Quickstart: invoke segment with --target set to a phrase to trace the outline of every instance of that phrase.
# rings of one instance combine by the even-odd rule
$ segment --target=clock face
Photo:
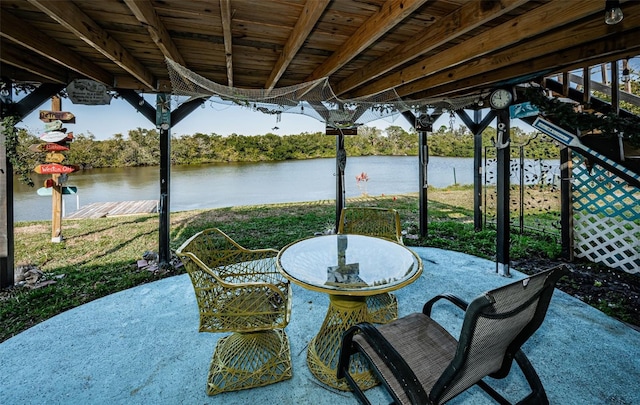
[[[493,108],[499,109],[503,109],[507,107],[511,104],[512,100],[512,96],[511,92],[505,89],[498,89],[493,92],[490,97],[490,103]]]

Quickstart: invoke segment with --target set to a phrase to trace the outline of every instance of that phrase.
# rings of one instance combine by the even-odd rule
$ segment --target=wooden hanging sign
[[[65,186],[61,187],[61,194],[66,195],[70,195],[77,194],[77,187],[73,186]],[[37,194],[41,196],[52,196],[53,192],[53,189],[44,187],[37,190]]]
[[[68,146],[58,143],[43,143],[39,144],[34,144],[30,145],[28,149],[33,152],[49,152],[66,151],[70,150]]]
[[[62,142],[71,142],[73,139],[73,132],[65,133],[61,131],[53,131],[51,132],[47,132],[40,135],[40,140],[51,143]]]
[[[66,133],[59,131],[53,131],[51,132],[46,132],[40,135],[40,140],[51,143],[58,142],[62,141],[66,139],[68,135]]]
[[[65,158],[64,154],[52,152],[54,153],[47,153],[45,159],[46,163],[61,163]]]
[[[49,163],[37,165],[34,169],[35,172],[39,174],[60,174],[71,173],[79,169],[79,167],[74,165],[63,165],[56,163]]]
[[[65,123],[75,123],[75,118],[74,114],[70,112],[57,111],[39,110],[39,118],[44,122],[49,122],[57,120],[63,121],[61,122]]]
[[[49,122],[45,123],[44,128],[45,132],[55,131],[61,129],[64,123],[60,120],[54,120]]]

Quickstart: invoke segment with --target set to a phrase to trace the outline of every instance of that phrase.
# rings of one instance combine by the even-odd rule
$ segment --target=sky
[[[283,113],[278,123],[276,116],[262,113],[246,108],[207,101],[171,129],[172,136],[192,135],[198,132],[206,134],[214,133],[225,136],[234,133],[241,135],[263,135],[269,132],[280,135],[321,132],[325,131],[325,124],[309,116],[293,113]],[[72,112],[76,117],[76,123],[66,125],[69,132],[86,135],[93,134],[97,140],[111,139],[117,133],[127,136],[129,131],[137,128],[150,129],[155,128],[155,124],[149,121],[127,102],[119,98],[112,99],[110,105],[93,106],[74,104],[68,99],[62,98],[62,110]],[[30,133],[40,135],[44,129],[43,123],[39,118],[39,110],[49,110],[51,106],[48,100],[19,123],[18,127],[26,128]],[[383,130],[392,125],[397,125],[410,132],[412,125],[403,117],[399,115],[371,122],[365,125]],[[449,114],[444,114],[434,123],[434,130],[443,125],[450,126]],[[632,71],[636,76],[640,68],[640,57],[635,57],[630,60]],[[517,119],[511,126],[519,127],[527,133],[532,132],[533,128]],[[600,69],[594,68],[592,73],[594,80],[600,80]],[[153,106],[155,102],[155,95],[144,95],[145,99]],[[456,117],[454,125],[456,128],[463,123]],[[172,108],[176,108],[177,102],[172,97]],[[21,97],[13,97],[16,101]]]
[[[306,132],[325,132],[325,124],[309,116],[293,113],[283,113],[278,123],[276,116],[253,111],[251,109],[208,101],[170,129],[172,136],[190,135],[200,132],[206,134],[214,133],[225,136],[234,133],[241,135],[263,135],[269,132],[280,135],[288,135]],[[72,112],[76,118],[76,124],[66,124],[67,130],[76,134],[94,135],[98,141],[111,138],[118,133],[126,136],[129,130],[138,128],[153,129],[156,125],[148,120],[126,101],[118,98],[112,99],[110,105],[93,106],[72,104],[70,100],[62,98],[62,111]],[[39,118],[39,110],[49,110],[51,106],[48,100],[16,126],[27,129],[31,134],[42,134],[45,125]],[[411,127],[406,119],[398,115],[395,120],[391,117],[366,124],[383,130],[392,125],[398,125],[408,131]],[[145,97],[151,105],[155,105],[155,96]],[[172,109],[176,106],[175,100],[172,99]]]

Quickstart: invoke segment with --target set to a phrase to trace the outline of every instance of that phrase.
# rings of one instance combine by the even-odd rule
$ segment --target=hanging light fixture
[[[618,23],[622,20],[624,16],[622,11],[620,7],[620,3],[619,0],[606,0],[605,7],[605,23],[609,25],[613,25]]]

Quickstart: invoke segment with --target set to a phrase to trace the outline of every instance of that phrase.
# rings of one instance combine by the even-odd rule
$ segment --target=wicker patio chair
[[[349,374],[349,362],[352,355],[360,353],[369,361],[376,375],[394,399],[396,404],[442,404],[476,384],[490,395],[493,399],[502,404],[510,403],[482,379],[487,376],[498,379],[505,378],[509,374],[514,358],[532,391],[518,403],[537,404],[548,404],[548,400],[543,386],[535,370],[520,348],[543,322],[557,280],[568,271],[563,265],[485,293],[475,299],[468,305],[460,299],[448,294],[436,296],[425,304],[422,313],[412,314],[377,328],[366,322],[350,328],[343,336],[337,378],[345,378],[359,400],[368,405],[368,399]],[[465,311],[459,342],[430,317],[433,304],[440,299],[446,299]]]
[[[342,209],[338,232],[338,234],[357,234],[378,237],[392,240],[403,245],[399,213],[394,209],[388,209],[372,207],[347,207]],[[383,324],[391,321],[397,318],[398,313],[396,296],[391,293],[381,293],[366,298],[368,317],[368,322]]]
[[[290,283],[276,270],[275,261],[278,251],[273,249],[248,250],[239,245],[219,229],[209,229],[198,233],[185,242],[177,251],[192,281],[200,314],[199,332],[233,332],[218,341],[212,358],[208,377],[207,394],[214,395],[219,393],[262,386],[288,379],[292,376],[291,360],[288,337],[283,330],[289,321],[292,301]]]

